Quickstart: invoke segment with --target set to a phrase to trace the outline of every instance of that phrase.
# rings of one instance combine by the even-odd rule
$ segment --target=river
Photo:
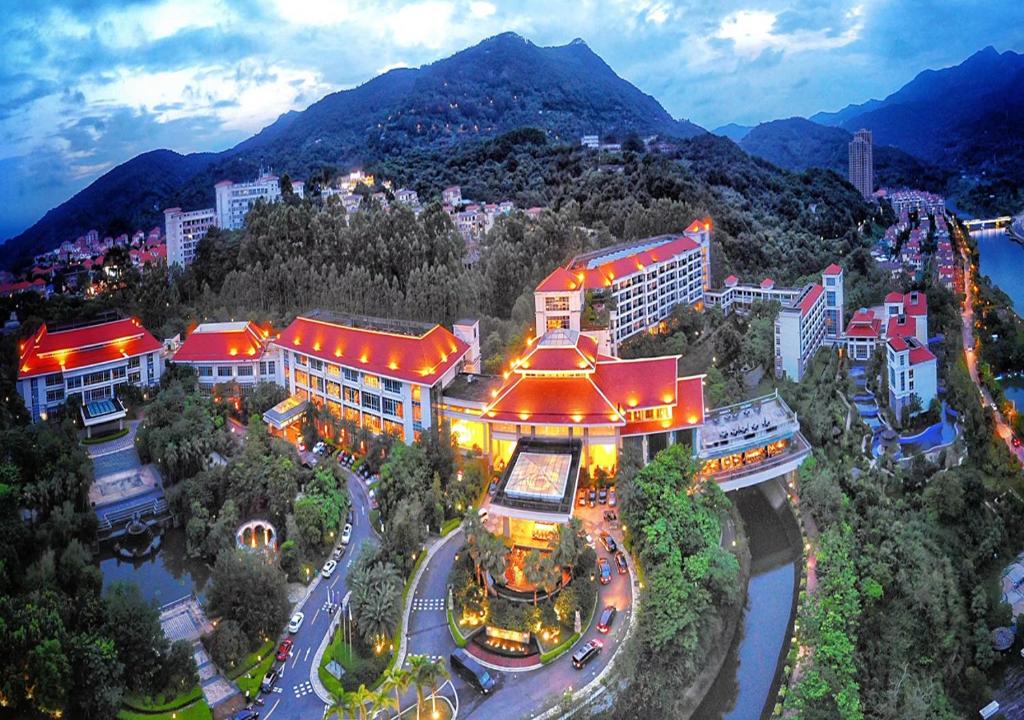
[[[1015,312],[1024,317],[1024,275],[1021,271],[1024,266],[1024,246],[1011,239],[1003,229],[973,231],[972,236],[978,244],[981,274],[986,275],[1003,291],[1011,298]],[[1007,398],[1015,403],[1018,409],[1024,408],[1024,377],[1005,379],[1002,383]]]
[[[797,524],[779,486],[772,483],[729,493],[743,520],[751,551],[751,574],[742,628],[738,632],[720,673],[694,716],[703,720],[754,720],[770,714],[777,686],[779,661],[788,650],[787,642],[793,617],[802,542]]]

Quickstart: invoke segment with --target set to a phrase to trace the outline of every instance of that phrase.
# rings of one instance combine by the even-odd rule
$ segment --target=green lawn
[[[154,697],[149,697],[134,695],[129,696],[124,699],[124,704],[128,709],[152,713],[173,710],[186,706],[203,697],[201,688],[197,685],[189,690],[166,699],[162,694]]]
[[[121,710],[117,716],[118,720],[212,720],[212,713],[204,700],[200,699],[185,708],[157,713],[143,713],[127,710]]]
[[[259,691],[259,687],[263,677],[273,664],[275,660],[275,645],[273,641],[267,641],[259,649],[242,659],[236,667],[228,672],[228,677],[235,681],[242,693],[250,692],[250,697],[255,697]]]

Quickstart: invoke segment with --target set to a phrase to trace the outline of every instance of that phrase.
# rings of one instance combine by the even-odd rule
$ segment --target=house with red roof
[[[208,390],[221,383],[238,383],[243,389],[250,388],[259,382],[275,382],[282,385],[280,351],[270,348],[271,334],[269,329],[263,329],[252,322],[201,323],[187,336],[171,360],[174,364],[187,365],[195,370],[201,387]]]
[[[144,388],[158,385],[163,369],[162,344],[144,328],[138,318],[133,317],[63,330],[50,331],[45,324],[20,345],[17,389],[34,421],[46,418],[48,413],[62,405],[69,397],[76,396],[85,406],[115,398],[119,387],[129,384]]]
[[[937,396],[937,361],[935,355],[928,349],[927,345],[914,335],[890,337],[887,341],[887,368],[890,406],[897,417],[901,417],[905,408],[911,407],[915,397],[918,402],[918,408],[912,414],[927,410]]]
[[[280,354],[282,380],[290,395],[289,399],[263,415],[274,432],[283,433],[300,420],[309,402],[333,415],[377,434],[387,432],[411,444],[425,428],[436,426],[443,390],[455,380],[468,356],[479,358],[478,344],[473,354],[469,342],[439,325],[386,330],[342,324],[321,318],[299,316],[271,344]],[[332,429],[325,424],[320,433],[331,437]]]
[[[923,344],[927,345],[928,339],[928,314],[927,297],[925,293],[918,291],[912,291],[907,293],[891,292],[886,295],[884,302],[885,316],[887,320],[901,316],[906,316],[914,327],[914,334]]]

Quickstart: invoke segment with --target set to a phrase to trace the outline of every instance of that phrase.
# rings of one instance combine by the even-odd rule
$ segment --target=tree
[[[125,668],[130,668],[126,681],[128,689],[135,692],[151,693],[159,690],[155,682],[160,676],[163,660],[169,649],[168,641],[160,625],[158,612],[152,604],[143,599],[136,584],[120,582],[110,586],[104,597],[106,622],[105,633],[114,641],[119,660]]]
[[[412,682],[412,675],[410,671],[404,668],[398,667],[393,667],[385,677],[381,687],[382,691],[394,693],[394,707],[397,714],[401,715],[401,694],[405,692],[410,686]]]
[[[400,500],[395,509],[385,540],[385,546],[390,557],[396,558],[403,571],[409,572],[414,562],[413,555],[421,549],[426,539],[427,534],[422,503],[418,498]]]
[[[68,716],[86,718],[114,718],[121,706],[123,689],[122,683],[124,667],[120,664],[114,642],[94,633],[74,636],[69,653],[72,681],[69,695]]]
[[[252,644],[238,621],[233,619],[225,619],[218,623],[210,639],[209,645],[210,653],[216,663],[220,666],[227,669],[233,668],[247,653]]]
[[[533,603],[536,608],[537,602],[537,590],[539,585],[545,580],[547,573],[547,569],[544,562],[544,556],[536,549],[532,549],[526,555],[523,562],[523,571],[526,581],[534,586],[533,593]]]
[[[351,574],[350,585],[352,594],[351,607],[353,618],[365,642],[373,647],[378,654],[385,648],[387,640],[399,623],[401,616],[401,599],[403,584],[401,575],[392,563],[382,561],[378,550],[367,547],[361,554]]]
[[[424,702],[423,691],[427,686],[431,689],[432,711],[432,716],[436,716],[436,697],[437,687],[442,680],[450,677],[446,667],[443,662],[432,660],[425,656],[415,655],[409,657],[409,670],[412,676],[412,681],[417,691],[417,716]]]
[[[496,580],[503,577],[507,563],[508,549],[501,538],[491,533],[487,533],[483,536],[480,550],[482,568]]]
[[[224,549],[217,557],[211,576],[207,599],[212,610],[221,615],[224,620],[236,620],[251,643],[263,637],[275,636],[287,617],[290,607],[284,575],[278,568],[266,562],[260,555],[239,549]]]
[[[160,686],[172,693],[184,692],[198,683],[198,675],[194,657],[192,644],[187,640],[181,639],[172,643],[163,663]]]

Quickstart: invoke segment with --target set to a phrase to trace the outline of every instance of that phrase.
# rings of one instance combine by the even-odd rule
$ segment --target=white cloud
[[[490,2],[480,1],[473,1],[469,5],[470,14],[476,18],[484,18],[489,17],[495,14],[496,8],[494,4]]]
[[[350,19],[352,15],[350,3],[344,0],[274,0],[274,6],[281,19],[287,23],[293,23],[313,26],[336,25]]]
[[[422,2],[405,5],[392,15],[389,24],[394,42],[401,47],[422,46],[429,48],[441,48],[448,42],[455,7],[449,2],[442,2],[438,0],[426,0]]]
[[[98,21],[96,27],[104,43],[112,47],[137,47],[152,41],[170,37],[185,29],[214,27],[219,24],[233,22],[235,14],[220,0],[166,0],[156,5],[142,8],[121,8],[108,13]]]
[[[735,53],[750,59],[757,58],[765,49],[791,53],[842,48],[859,39],[864,26],[863,5],[857,5],[846,12],[844,18],[849,25],[839,33],[835,28],[828,27],[812,30],[801,29],[790,33],[778,33],[775,29],[778,18],[776,13],[763,10],[742,10],[731,13],[724,18],[714,34],[715,38],[731,42]]]

